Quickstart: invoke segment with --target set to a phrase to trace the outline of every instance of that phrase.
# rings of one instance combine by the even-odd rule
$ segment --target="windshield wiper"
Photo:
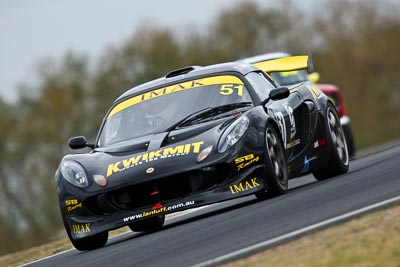
[[[224,113],[232,110],[236,108],[239,108],[251,106],[253,104],[250,102],[241,102],[237,103],[230,104],[214,107],[209,107],[193,113],[182,119],[165,130],[167,131],[171,131],[177,128],[178,127],[191,123],[204,120],[206,118],[211,118],[222,113]]]

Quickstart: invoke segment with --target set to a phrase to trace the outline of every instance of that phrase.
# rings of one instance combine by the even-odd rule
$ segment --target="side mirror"
[[[315,83],[318,83],[320,79],[320,76],[318,72],[312,72],[314,73],[310,73],[308,76],[308,78],[311,82]]]
[[[286,87],[278,87],[278,88],[271,90],[269,95],[266,99],[261,102],[261,105],[265,105],[269,100],[278,100],[286,98],[290,95],[290,90]]]
[[[87,147],[89,147],[93,149],[95,147],[94,144],[88,144],[85,137],[83,136],[76,136],[78,137],[73,137],[68,140],[68,144],[71,149],[81,149]]]

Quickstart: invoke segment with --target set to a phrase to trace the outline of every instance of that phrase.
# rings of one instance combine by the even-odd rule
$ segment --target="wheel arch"
[[[326,112],[325,112],[329,104],[331,104],[336,109],[335,105],[330,98],[325,95],[324,96],[320,98],[317,100],[319,103],[320,107],[320,111],[324,111],[322,112],[324,117],[325,119],[326,117]]]
[[[282,134],[279,127],[277,122],[272,118],[270,116],[266,122],[265,128],[264,131],[266,133],[267,128],[269,125],[275,129],[273,130],[276,130],[279,134],[279,139],[284,146],[284,150],[286,144],[283,144]]]

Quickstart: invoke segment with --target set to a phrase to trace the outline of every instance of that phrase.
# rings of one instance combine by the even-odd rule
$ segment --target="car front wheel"
[[[71,233],[71,231],[66,220],[65,215],[62,210],[61,205],[60,204],[61,214],[62,218],[65,229],[70,240],[73,245],[77,250],[84,251],[96,249],[102,247],[107,243],[108,237],[108,231],[102,232],[101,233],[86,237],[77,239],[73,239]]]
[[[287,166],[286,153],[282,142],[279,136],[277,131],[272,127],[268,126],[266,132],[266,142],[265,163],[266,167],[265,172],[267,184],[267,190],[263,192],[256,193],[256,197],[261,200],[280,195],[286,193],[288,189],[288,173]]]
[[[103,232],[98,234],[91,236],[86,237],[75,240],[71,238],[70,239],[71,242],[76,249],[82,251],[91,250],[96,249],[102,247],[107,243],[108,237],[108,232]]]

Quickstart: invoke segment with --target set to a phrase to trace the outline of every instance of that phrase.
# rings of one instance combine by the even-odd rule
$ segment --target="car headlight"
[[[238,142],[238,141],[243,135],[247,129],[249,124],[249,119],[247,116],[243,116],[232,124],[228,128],[224,133],[221,138],[219,143],[218,150],[220,153],[224,152]]]
[[[88,180],[85,172],[82,166],[76,162],[72,161],[64,161],[63,163],[62,161],[61,172],[62,176],[70,183],[76,186],[81,187],[87,187],[88,185]]]

